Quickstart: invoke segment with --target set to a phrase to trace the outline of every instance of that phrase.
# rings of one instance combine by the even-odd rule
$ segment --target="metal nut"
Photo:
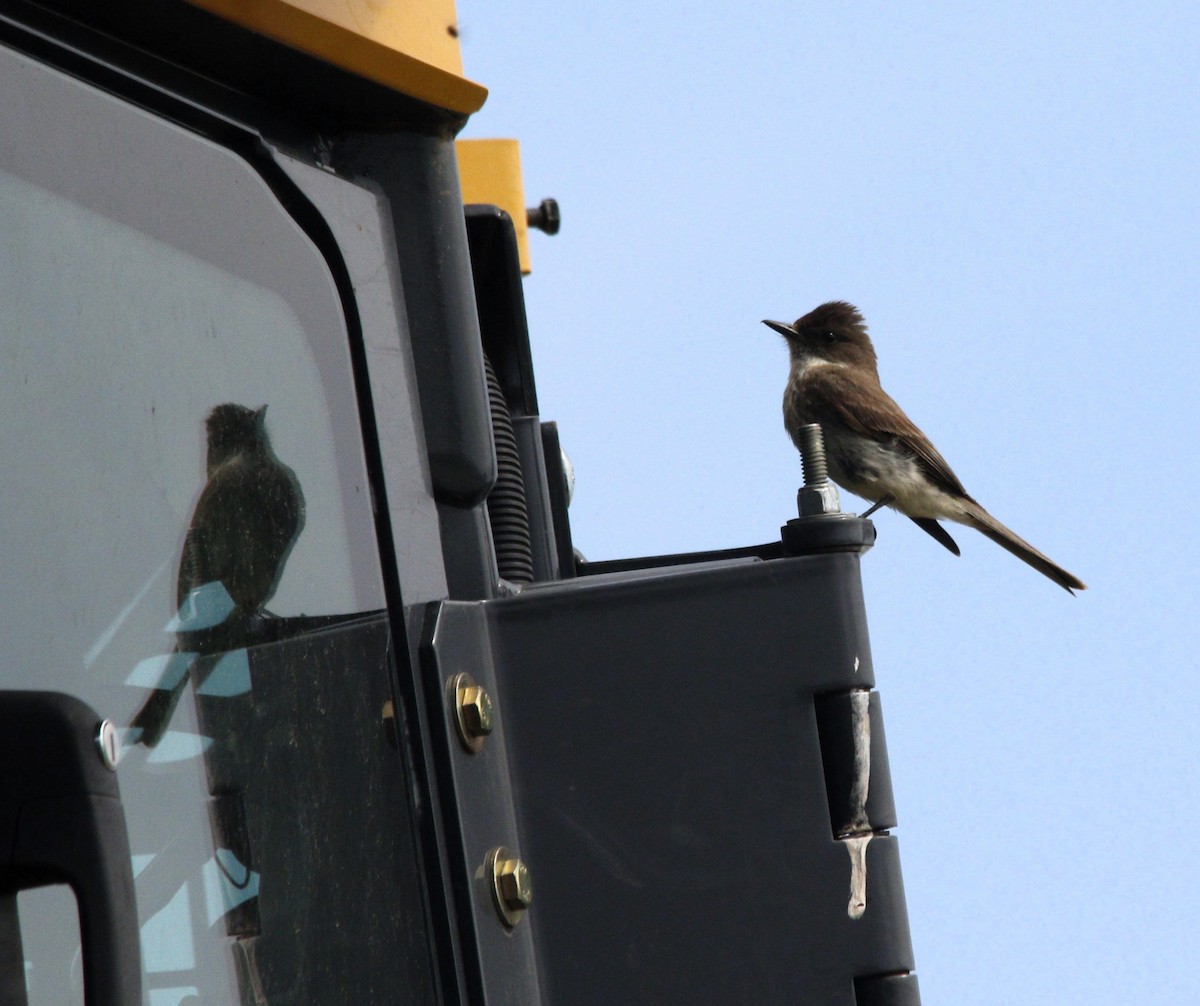
[[[811,485],[806,485],[799,490],[797,500],[799,515],[803,517],[840,513],[840,500],[836,486],[831,482],[827,481],[821,484]]]
[[[518,923],[532,903],[532,891],[530,875],[526,864],[503,847],[497,847],[489,852],[485,864],[485,875],[491,874],[493,901],[502,922],[510,928]]]
[[[460,740],[469,751],[476,754],[482,749],[484,738],[494,730],[494,714],[492,701],[486,690],[477,684],[468,673],[460,673],[451,680],[450,687],[455,713],[455,722]]]

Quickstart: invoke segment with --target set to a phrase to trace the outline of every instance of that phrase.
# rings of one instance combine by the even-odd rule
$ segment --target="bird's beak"
[[[793,326],[781,322],[763,319],[762,323],[786,338],[793,338],[797,335]]]

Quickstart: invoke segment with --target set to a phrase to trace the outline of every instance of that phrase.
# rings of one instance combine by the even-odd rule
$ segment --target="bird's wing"
[[[812,370],[805,378],[803,392],[808,412],[820,422],[820,417],[827,416],[848,428],[882,443],[890,442],[904,449],[919,463],[931,480],[947,491],[957,495],[967,496],[965,489],[946,461],[928,439],[878,383],[864,377],[854,368],[823,367]]]

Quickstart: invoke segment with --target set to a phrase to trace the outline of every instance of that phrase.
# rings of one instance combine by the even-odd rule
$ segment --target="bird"
[[[205,422],[207,443],[206,482],[198,498],[183,544],[176,582],[176,621],[182,631],[208,626],[212,621],[196,624],[196,597],[217,594],[225,604],[216,606],[224,621],[260,615],[276,589],[286,561],[305,523],[304,497],[294,471],[275,457],[265,425],[266,405],[256,410],[230,402],[213,407]],[[194,666],[170,686],[159,688],[150,696],[130,725],[141,730],[137,740],[151,748],[159,742],[188,678],[203,670]]]
[[[938,450],[881,386],[875,352],[863,316],[855,306],[845,301],[825,302],[791,324],[763,319],[763,323],[784,337],[790,352],[790,372],[783,399],[784,426],[799,450],[802,426],[819,423],[825,444],[830,477],[839,485],[873,504],[863,517],[886,505],[907,516],[955,555],[961,554],[956,543],[938,520],[949,520],[977,530],[1069,592],[1086,589],[1084,584],[997,520],[967,492]]]

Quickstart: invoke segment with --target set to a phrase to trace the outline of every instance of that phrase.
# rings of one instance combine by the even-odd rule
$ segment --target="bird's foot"
[[[876,501],[870,508],[860,515],[860,519],[866,519],[880,509],[894,502],[894,497],[889,494]]]

